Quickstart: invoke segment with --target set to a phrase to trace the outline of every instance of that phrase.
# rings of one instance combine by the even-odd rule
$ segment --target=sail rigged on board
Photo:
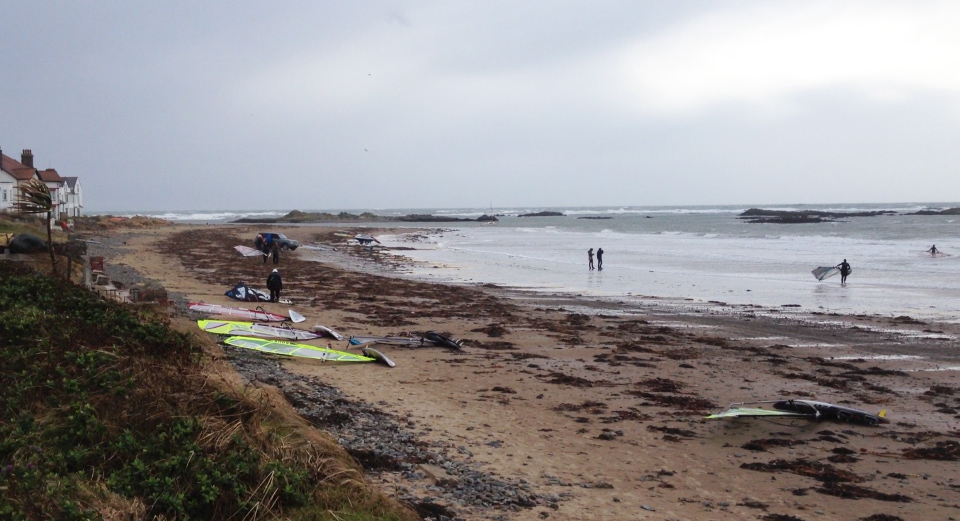
[[[319,334],[303,330],[279,327],[248,322],[212,320],[197,320],[198,326],[205,331],[216,334],[235,336],[249,336],[265,338],[273,338],[291,340],[309,340],[319,338]]]
[[[372,362],[377,361],[373,358],[356,354],[304,344],[293,343],[275,340],[238,336],[227,338],[224,343],[236,347],[254,350],[274,354],[338,362]]]

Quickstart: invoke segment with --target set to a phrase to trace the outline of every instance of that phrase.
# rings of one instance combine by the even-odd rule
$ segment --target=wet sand
[[[396,471],[386,464],[370,468],[369,479],[403,500],[430,497],[438,513],[468,519],[872,519],[960,519],[960,486],[956,461],[960,454],[959,332],[951,325],[917,323],[907,317],[846,317],[802,314],[794,310],[652,301],[628,310],[614,303],[556,295],[537,295],[497,288],[440,286],[393,276],[403,265],[375,250],[349,245],[331,229],[298,227],[276,231],[338,250],[283,252],[279,266],[291,306],[263,303],[267,310],[284,314],[289,306],[307,317],[303,326],[326,325],[348,335],[405,335],[434,330],[465,341],[464,349],[379,347],[398,363],[395,369],[373,364],[337,365],[294,359],[279,360],[287,374],[336,387],[345,399],[363,402],[384,413],[458,470],[460,463],[526,488],[530,501],[478,504],[469,498],[477,489],[441,476],[439,485],[418,473],[420,460]],[[125,265],[189,299],[238,306],[222,294],[240,279],[262,289],[273,264],[239,256],[231,247],[251,243],[255,228],[233,226],[180,226],[129,233],[107,264]],[[824,421],[751,419],[706,421],[701,417],[737,401],[813,398],[875,412],[885,408],[890,423],[876,427]],[[346,350],[346,342],[312,342]]]

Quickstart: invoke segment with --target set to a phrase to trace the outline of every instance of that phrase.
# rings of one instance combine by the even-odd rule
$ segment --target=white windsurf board
[[[367,347],[362,349],[362,353],[368,357],[373,358],[383,363],[392,368],[396,366],[395,362],[381,352],[375,349]]]

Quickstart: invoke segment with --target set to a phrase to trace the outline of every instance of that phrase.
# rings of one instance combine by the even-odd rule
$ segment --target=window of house
[[[3,190],[2,191],[2,201],[7,201],[7,190],[5,189]]]

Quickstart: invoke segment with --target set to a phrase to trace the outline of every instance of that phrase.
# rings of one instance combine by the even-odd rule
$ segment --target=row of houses
[[[55,169],[48,169],[40,170],[34,167],[34,157],[31,150],[25,148],[21,155],[20,161],[3,154],[0,148],[0,212],[11,212],[20,195],[19,186],[33,179],[38,179],[44,182],[51,191],[54,209],[53,213],[54,219],[64,221],[70,218],[80,216],[83,208],[82,188],[78,177],[61,177]]]

